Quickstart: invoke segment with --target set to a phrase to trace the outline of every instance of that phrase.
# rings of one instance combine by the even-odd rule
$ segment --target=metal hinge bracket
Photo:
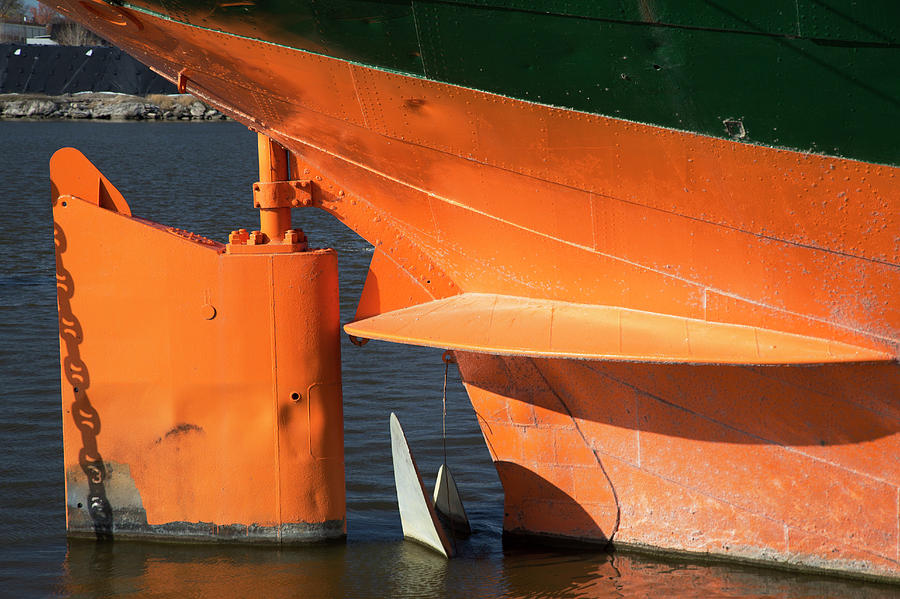
[[[253,186],[253,193],[254,207],[261,209],[304,207],[312,206],[313,202],[311,191],[311,182],[307,180],[291,180],[293,181],[256,182]]]

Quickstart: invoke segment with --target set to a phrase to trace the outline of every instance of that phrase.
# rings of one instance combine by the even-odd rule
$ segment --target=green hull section
[[[224,6],[213,0],[139,0],[133,4],[179,21],[273,42],[381,68],[549,105],[742,141],[892,165],[900,164],[900,13],[900,3],[893,0],[762,0],[750,3],[741,0],[693,1],[500,0],[383,2],[356,0],[268,0]]]

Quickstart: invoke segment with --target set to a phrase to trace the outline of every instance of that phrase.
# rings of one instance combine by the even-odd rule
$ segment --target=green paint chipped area
[[[361,0],[260,0],[234,4],[210,0],[136,0],[132,5],[163,14],[174,20],[390,70],[539,103],[731,139],[892,165],[900,165],[900,120],[900,3],[893,0],[692,0],[533,0],[377,1]]]

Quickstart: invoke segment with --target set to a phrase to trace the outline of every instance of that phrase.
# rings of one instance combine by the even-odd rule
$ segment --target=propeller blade
[[[454,554],[449,538],[440,522],[425,488],[397,416],[391,412],[390,423],[394,475],[402,526],[404,537],[422,544],[449,558]]]
[[[457,486],[448,466],[442,464],[439,469],[433,496],[435,510],[444,522],[453,532],[463,535],[471,535],[471,528]]]

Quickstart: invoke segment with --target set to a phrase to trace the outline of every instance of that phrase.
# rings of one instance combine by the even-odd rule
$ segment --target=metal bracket
[[[307,180],[294,180],[290,181],[260,182],[253,183],[253,191],[254,207],[261,209],[304,207],[312,206],[313,202],[311,191],[311,182]]]
[[[182,68],[177,75],[176,87],[179,94],[184,94],[188,93],[187,91],[188,73],[186,68]]]
[[[230,232],[228,243],[225,248],[227,254],[281,253],[304,252],[308,250],[308,241],[303,231],[299,229],[290,229],[285,232],[283,239],[273,240],[260,231],[249,232],[243,229]]]

